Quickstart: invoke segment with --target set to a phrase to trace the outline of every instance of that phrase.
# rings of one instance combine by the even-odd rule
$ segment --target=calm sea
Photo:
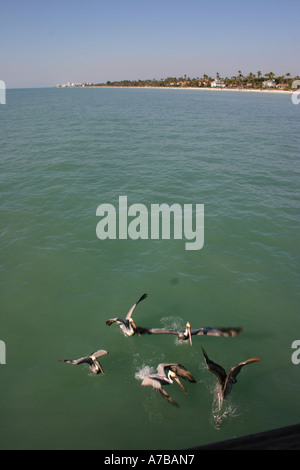
[[[6,364],[0,365],[0,449],[182,449],[298,423],[300,419],[300,366],[292,362],[292,342],[300,340],[299,317],[299,106],[293,105],[289,94],[266,94],[200,90],[122,89],[8,89],[7,104],[0,107],[1,131],[1,296],[0,338],[6,345]],[[199,250],[187,251],[183,239],[100,240],[96,234],[98,205],[106,203],[118,208],[119,196],[128,196],[128,205],[141,204],[205,204],[204,247]],[[242,326],[244,331],[234,338],[194,337],[193,346],[166,335],[124,337],[116,324],[106,326],[106,319],[124,315],[144,292],[149,295],[137,308],[133,318],[139,326],[184,328],[188,319],[194,328],[205,326]],[[180,406],[175,408],[150,388],[142,388],[138,378],[161,362],[179,362],[189,369],[197,380],[196,384],[185,383],[188,394],[184,395],[176,384],[166,389]],[[221,426],[216,426],[215,376],[205,368],[201,346],[213,360],[229,370],[233,365],[257,355],[262,361],[243,368],[222,411]],[[88,367],[63,364],[58,359],[75,359],[92,353],[98,349],[105,349],[110,353],[101,360],[105,375],[91,377]]]

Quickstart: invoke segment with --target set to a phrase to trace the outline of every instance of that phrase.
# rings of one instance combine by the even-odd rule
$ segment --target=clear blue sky
[[[278,75],[289,72],[293,76],[300,74],[300,0],[290,0],[286,2],[276,0],[185,0],[8,0],[0,0],[1,27],[0,32],[0,79],[5,81],[7,88],[51,86],[69,81],[105,82],[109,80],[160,78],[186,76],[196,77],[205,74],[214,76],[218,71],[221,77],[237,75],[239,69],[245,75],[250,72],[255,73],[260,70],[264,73],[273,72]]]

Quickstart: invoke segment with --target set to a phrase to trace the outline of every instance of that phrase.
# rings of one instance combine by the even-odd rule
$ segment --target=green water
[[[7,104],[0,107],[1,131],[1,297],[0,338],[6,344],[6,364],[0,365],[0,449],[181,449],[298,423],[300,418],[300,366],[292,363],[292,341],[299,339],[299,106],[293,105],[289,95],[189,90],[107,89],[39,89],[35,90],[7,90]],[[204,246],[201,250],[187,251],[184,240],[98,240],[96,208],[105,202],[118,208],[119,195],[127,196],[129,204],[205,204]],[[134,320],[139,326],[183,328],[188,319],[194,328],[204,326],[243,326],[243,332],[234,338],[194,337],[193,348],[171,336],[124,337],[117,325],[106,326],[105,320],[117,316],[124,317],[131,306],[145,291],[149,295],[135,311]],[[143,388],[136,376],[149,368],[155,369],[159,362],[181,362],[194,374],[197,384],[186,383],[187,397],[175,384],[166,390],[181,406],[173,407],[150,388]],[[214,420],[216,378],[205,368],[201,345],[210,357],[226,369],[250,357],[259,356],[262,360],[243,369],[223,410],[224,416],[219,429]],[[59,363],[59,359],[76,359],[102,348],[110,353],[101,360],[105,376],[91,376],[87,367]]]

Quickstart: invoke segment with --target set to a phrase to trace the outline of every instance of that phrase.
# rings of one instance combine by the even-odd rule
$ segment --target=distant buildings
[[[225,88],[226,85],[225,85],[224,81],[223,81],[219,79],[215,79],[215,80],[211,82],[211,87]]]
[[[287,84],[285,83],[280,83],[276,85],[276,88],[280,90],[285,90],[287,88]]]
[[[275,80],[267,80],[263,82],[262,85],[263,88],[271,88],[275,87],[276,83]]]
[[[57,84],[56,86],[57,88],[64,87],[62,88],[67,87],[80,87],[91,86],[91,84],[86,82],[82,83],[72,82],[68,82],[64,84]]]

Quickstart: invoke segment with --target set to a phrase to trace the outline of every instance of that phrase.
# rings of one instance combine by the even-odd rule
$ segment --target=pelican
[[[189,339],[190,344],[192,347],[192,336],[195,335],[222,336],[225,337],[231,337],[236,336],[243,329],[239,327],[235,328],[218,328],[206,327],[195,329],[191,329],[191,326],[189,322],[187,322],[185,331],[181,330],[164,328],[137,328],[137,331],[141,334],[168,334],[175,335],[181,340],[185,340]]]
[[[137,328],[132,318],[132,316],[133,312],[140,301],[144,300],[147,296],[147,294],[143,294],[139,299],[131,308],[127,314],[125,320],[122,320],[124,319],[118,317],[107,320],[106,323],[109,327],[112,323],[116,322],[120,327],[125,336],[132,336],[136,333],[137,329]]]
[[[236,378],[243,366],[252,363],[257,362],[262,360],[258,357],[254,357],[238,364],[230,369],[228,373],[219,365],[209,359],[204,349],[202,348],[206,364],[208,370],[212,372],[217,376],[218,382],[217,396],[218,398],[219,411],[222,409],[223,400],[227,398],[230,393],[232,389],[233,384],[237,382]]]
[[[95,352],[90,356],[84,357],[76,360],[72,360],[64,359],[66,360],[61,360],[58,362],[63,362],[75,365],[77,365],[85,363],[89,364],[90,371],[94,374],[100,374],[100,373],[104,374],[102,367],[97,359],[98,358],[102,356],[106,355],[109,353],[105,350],[99,350]]]
[[[186,331],[173,329],[165,328],[144,328],[138,327],[137,330],[140,334],[166,334],[175,335],[181,340],[185,340],[189,339],[191,346],[192,344],[192,340],[191,336],[192,332],[190,323],[188,322],[186,325]]]
[[[177,363],[160,363],[157,368],[157,374],[151,374],[145,377],[142,382],[142,386],[151,386],[155,390],[159,391],[167,401],[177,406],[178,405],[168,394],[162,387],[167,385],[173,384],[173,379],[181,388],[186,395],[187,392],[181,383],[177,375],[192,382],[196,382],[194,378],[190,372],[182,365]],[[167,376],[165,369],[169,369]]]

